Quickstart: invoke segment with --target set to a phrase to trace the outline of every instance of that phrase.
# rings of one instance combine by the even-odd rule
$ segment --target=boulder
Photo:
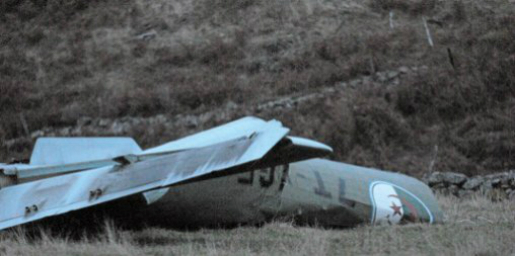
[[[397,77],[398,75],[399,77],[399,72],[395,71],[388,71],[387,74],[388,79],[392,79]]]
[[[443,183],[436,183],[438,184],[433,184],[435,185],[431,186],[433,190],[440,190],[445,189],[448,187]]]
[[[491,184],[493,188],[494,187],[497,188],[501,186],[502,179],[500,178],[495,178],[491,180]]]
[[[466,175],[459,173],[450,172],[446,172],[442,174],[444,183],[460,186],[466,182],[468,178]]]
[[[508,183],[510,186],[515,188],[515,173],[514,171],[510,171],[509,175],[508,176],[508,180],[507,178]]]
[[[429,186],[434,186],[434,185],[443,183],[443,173],[437,172],[433,172],[435,173],[431,173],[427,179],[427,182]]]
[[[484,178],[480,176],[476,176],[476,177],[471,178],[466,181],[463,185],[462,187],[467,190],[474,190],[478,188],[479,186],[483,184],[484,180]]]
[[[515,201],[515,190],[512,190],[508,195],[508,199],[511,200]]]
[[[456,185],[453,184],[449,186],[448,189],[448,193],[453,195],[458,196],[459,194],[460,188]]]
[[[399,68],[399,72],[403,74],[405,74],[409,72],[410,71],[408,67],[404,66],[403,66]]]
[[[350,87],[355,88],[359,87],[360,83],[361,85],[361,81],[360,79],[356,79],[349,82]]]
[[[486,194],[490,192],[493,188],[491,180],[485,180],[480,187],[480,190],[484,193]]]

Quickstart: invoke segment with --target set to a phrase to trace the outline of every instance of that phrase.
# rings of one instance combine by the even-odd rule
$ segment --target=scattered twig
[[[464,223],[468,223],[473,225],[476,224],[474,221],[467,219],[460,219],[462,220],[457,220],[456,223],[460,224]]]
[[[480,216],[478,216],[478,219],[481,220],[485,221],[491,224],[495,223],[495,222],[487,218]]]
[[[392,11],[390,11],[389,15],[389,19],[390,29],[394,30],[392,29],[394,29],[394,24],[393,20],[394,16],[394,12]]]
[[[431,173],[432,173],[437,157],[438,153],[438,145],[435,145],[434,149],[433,154],[432,160],[430,162],[428,172]]]
[[[441,21],[434,19],[428,19],[427,22],[429,24],[434,24],[442,28],[444,27],[444,23]]]
[[[377,73],[376,72],[376,70],[373,58],[371,56],[369,60],[370,70],[371,74]]]
[[[136,36],[135,38],[141,40],[150,40],[156,37],[157,36],[157,32],[153,29],[152,30],[142,33]]]
[[[455,65],[454,60],[451,49],[449,48],[447,48],[447,50],[449,61],[452,66],[455,71],[456,69]]]
[[[28,125],[25,118],[23,114],[20,113],[19,115],[20,121],[24,130],[25,134],[28,136],[30,136],[30,132],[28,126]]]
[[[434,47],[433,39],[432,39],[430,31],[425,18],[423,18],[423,21],[426,32],[427,39],[430,46],[433,47]]]

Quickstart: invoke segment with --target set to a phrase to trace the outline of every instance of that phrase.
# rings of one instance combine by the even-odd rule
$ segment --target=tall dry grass
[[[0,251],[5,255],[182,255],[343,255],[385,255],[389,254],[402,255],[510,255],[514,253],[515,234],[513,230],[515,226],[515,204],[511,202],[493,202],[485,197],[479,195],[463,200],[457,198],[440,196],[439,201],[446,215],[446,223],[441,225],[412,224],[400,226],[372,226],[366,225],[350,229],[336,230],[297,226],[291,223],[275,222],[259,227],[242,227],[231,229],[206,229],[195,231],[179,231],[150,227],[140,230],[120,230],[111,222],[106,222],[102,231],[97,233],[86,233],[80,238],[70,238],[63,234],[51,234],[47,231],[36,232],[31,237],[21,229],[0,233]]]

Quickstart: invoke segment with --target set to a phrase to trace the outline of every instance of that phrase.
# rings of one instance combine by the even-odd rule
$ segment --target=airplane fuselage
[[[259,223],[275,218],[292,217],[301,221],[326,226],[337,226],[344,227],[364,223],[434,222],[442,222],[442,214],[429,188],[421,182],[405,175],[365,168],[322,159],[313,159],[284,165],[255,170],[248,172],[192,183],[175,186],[168,189],[154,191],[145,195],[150,205],[143,210],[148,218],[166,219],[167,223],[180,226],[218,226]]]

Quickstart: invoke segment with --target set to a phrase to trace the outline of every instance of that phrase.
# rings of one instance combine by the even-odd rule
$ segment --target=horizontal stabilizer
[[[78,138],[39,138],[36,142],[30,161],[30,165],[47,166],[66,165],[70,164],[96,161],[104,159],[112,159],[121,156],[140,153],[141,149],[137,143],[131,138],[124,137],[106,138],[76,137]]]
[[[291,136],[286,137],[291,140],[292,144],[298,148],[301,149],[320,152],[320,154],[324,155],[329,154],[333,152],[333,149],[329,146],[325,144],[312,140],[304,138]]]

